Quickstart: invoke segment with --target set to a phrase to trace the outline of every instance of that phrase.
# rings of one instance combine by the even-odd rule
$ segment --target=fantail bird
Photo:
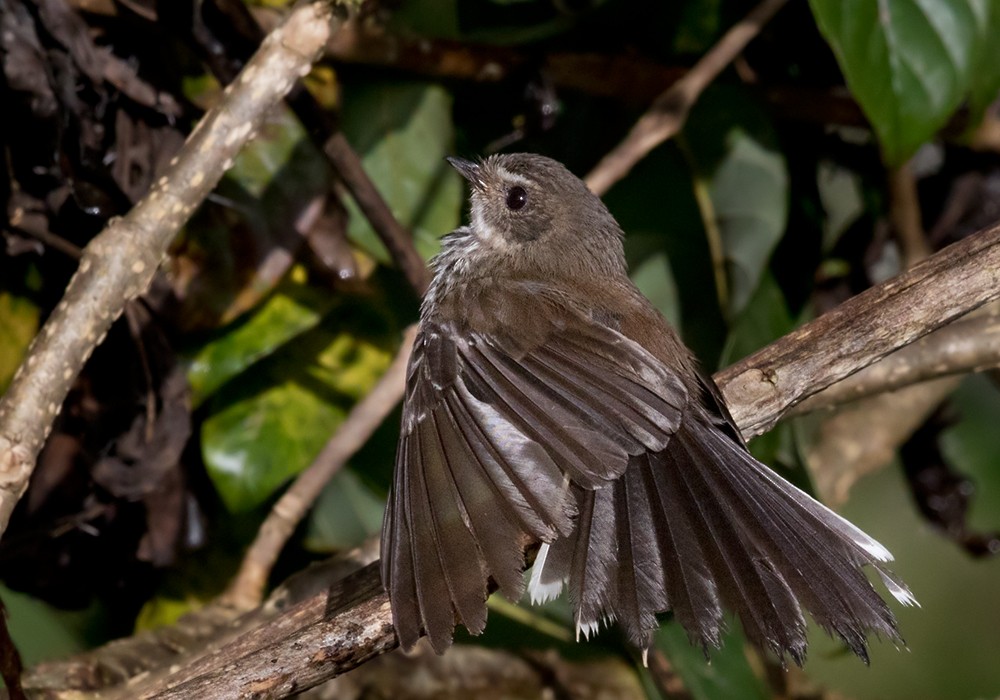
[[[394,479],[382,531],[382,575],[400,644],[409,649],[424,632],[438,653],[449,647],[457,621],[475,635],[485,628],[490,580],[512,601],[523,596],[525,547],[540,542],[528,587],[534,600],[545,600],[567,586],[578,633],[591,634],[604,622],[618,621],[633,644],[648,650],[659,613],[670,611],[695,644],[718,646],[726,609],[736,613],[749,641],[802,664],[807,649],[804,609],[866,661],[868,632],[900,642],[894,616],[861,569],[869,564],[898,602],[916,603],[908,588],[882,565],[892,557],[882,545],[771,471],[749,454],[712,380],[702,375],[675,331],[628,278],[620,228],[601,200],[559,162],[534,154],[504,154],[476,163],[452,157],[449,161],[471,184],[471,222],[446,236],[432,264],[435,275],[421,307],[420,327],[410,362]]]

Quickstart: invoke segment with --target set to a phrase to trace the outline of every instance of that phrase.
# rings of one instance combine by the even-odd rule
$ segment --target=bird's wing
[[[523,593],[523,545],[532,538],[550,542],[573,531],[577,501],[570,488],[598,489],[624,474],[630,455],[662,450],[680,424],[688,400],[685,386],[679,377],[639,345],[611,328],[589,321],[560,320],[527,347],[495,335],[425,322],[417,339],[408,374],[408,387],[393,485],[383,527],[382,578],[392,602],[396,631],[404,648],[414,644],[423,628],[438,651],[449,645],[457,619],[475,634],[484,629],[488,580],[491,576],[507,596],[515,600]]]

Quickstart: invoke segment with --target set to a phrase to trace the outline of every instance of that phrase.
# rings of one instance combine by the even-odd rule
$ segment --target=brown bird
[[[661,612],[670,611],[696,645],[718,647],[726,609],[737,613],[749,641],[802,664],[807,647],[803,608],[867,662],[867,633],[900,641],[893,614],[861,569],[869,564],[898,602],[915,604],[911,592],[882,565],[892,557],[882,545],[771,471],[749,454],[712,380],[701,374],[688,348],[627,275],[620,227],[599,198],[557,161],[533,154],[508,154],[476,162],[448,159],[471,184],[471,223],[446,236],[433,264],[434,278],[421,307],[420,329],[410,362],[394,478],[382,532],[382,575],[400,644],[409,649],[424,632],[438,653],[450,646],[457,621],[475,635],[485,628],[491,579],[505,596],[516,601],[524,594],[525,546],[540,543],[528,586],[533,600],[546,600],[567,586],[578,633],[588,635],[617,620],[635,646],[647,650]]]

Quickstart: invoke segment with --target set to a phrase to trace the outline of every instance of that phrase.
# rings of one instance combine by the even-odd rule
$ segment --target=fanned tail
[[[579,627],[594,630],[602,620],[617,619],[634,645],[648,649],[658,613],[670,610],[694,643],[703,647],[718,646],[723,625],[723,608],[737,613],[749,641],[802,665],[807,645],[803,608],[829,633],[838,636],[866,663],[868,634],[901,643],[893,614],[866,577],[862,567],[872,566],[893,596],[903,604],[916,604],[908,589],[882,565],[892,558],[883,546],[754,459],[746,449],[703,415],[690,415],[664,451],[633,456],[623,477],[604,489],[579,493],[579,525],[571,537],[555,542],[533,576],[530,587],[549,586],[567,579]],[[607,517],[584,519],[603,505]]]

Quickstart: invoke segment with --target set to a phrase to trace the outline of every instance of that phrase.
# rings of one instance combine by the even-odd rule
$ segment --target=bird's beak
[[[485,189],[485,183],[482,177],[481,164],[465,159],[456,157],[447,157],[446,159],[450,165],[456,169],[464,178],[470,182],[474,189],[481,191]]]

